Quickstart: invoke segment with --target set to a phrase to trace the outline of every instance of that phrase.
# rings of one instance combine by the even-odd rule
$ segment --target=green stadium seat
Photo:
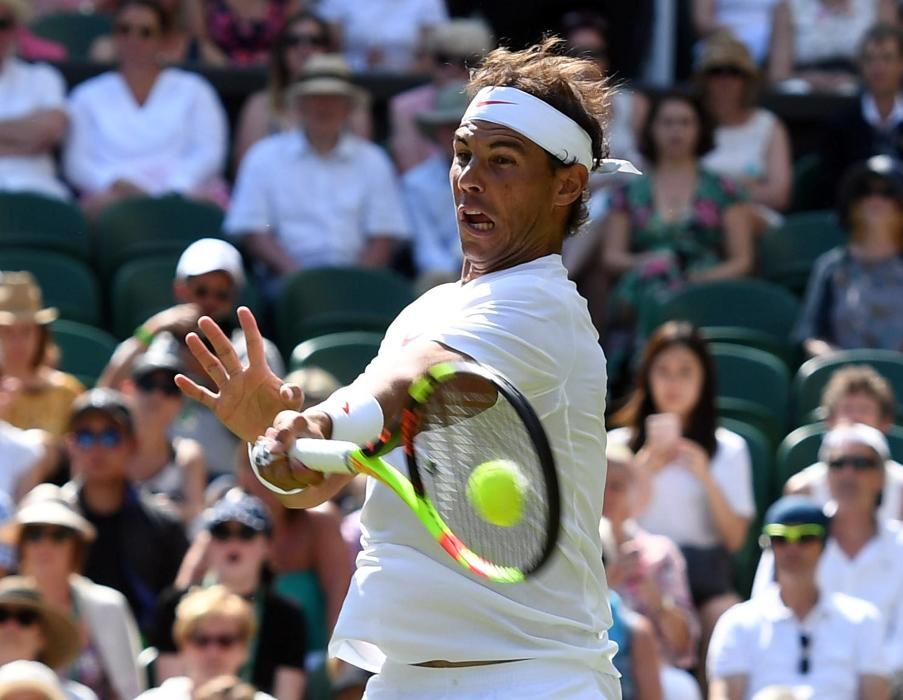
[[[50,251],[30,249],[11,249],[0,252],[0,269],[7,271],[30,271],[40,286],[45,305],[58,308],[61,318],[96,326],[100,325],[102,318],[100,289],[93,272],[84,262],[66,255]]]
[[[790,433],[782,442],[778,449],[776,458],[775,481],[776,494],[782,492],[784,485],[789,478],[806,467],[818,461],[818,453],[823,436],[829,429],[825,423],[815,423],[800,427]],[[903,427],[893,425],[887,437],[892,457],[897,461],[903,461]]]
[[[205,237],[220,237],[223,213],[217,206],[184,198],[178,195],[168,195],[156,198],[141,197],[128,199],[110,206],[99,215],[94,225],[94,232],[98,274],[104,283],[110,283],[117,268],[128,262],[145,256],[164,254],[178,254],[190,243]]]
[[[715,362],[717,371],[717,394],[720,415],[741,420],[760,428],[771,441],[772,446],[776,446],[786,432],[790,377],[787,368],[779,358],[767,352],[755,348],[725,343],[712,343],[709,348]]]
[[[289,356],[299,342],[326,334],[357,330],[383,333],[398,313],[414,299],[413,287],[408,280],[389,270],[352,267],[325,267],[299,271],[286,281],[276,303],[276,325],[279,344],[284,355]]]
[[[659,325],[669,320],[681,320],[693,323],[710,342],[725,342],[755,347],[772,353],[780,357],[789,365],[795,365],[798,349],[788,339],[800,311],[800,303],[790,292],[774,284],[756,279],[739,279],[714,281],[690,285],[677,291],[648,313],[641,324],[648,335]]]
[[[11,248],[30,248],[64,253],[85,261],[89,261],[91,252],[87,224],[80,210],[76,207],[61,200],[30,193],[5,192],[0,194],[0,249]]]
[[[891,350],[861,349],[840,351],[823,357],[815,357],[805,362],[799,369],[793,381],[792,394],[796,410],[797,425],[803,425],[826,418],[819,411],[822,393],[832,374],[839,368],[849,365],[870,365],[891,384],[898,404],[897,421],[903,419],[903,353]]]
[[[766,232],[760,239],[759,252],[759,273],[765,279],[780,285],[797,295],[801,296],[805,290],[813,264],[820,255],[846,242],[847,238],[833,211],[816,211],[788,215],[782,224]]]
[[[318,367],[332,374],[343,384],[349,384],[364,370],[366,366],[377,354],[382,337],[381,333],[361,331],[352,331],[326,335],[304,341],[297,346],[291,354],[290,365],[291,370],[313,367]]]
[[[91,45],[98,38],[112,33],[112,20],[109,15],[97,13],[59,12],[40,17],[29,24],[29,28],[32,33],[43,38],[63,45],[67,49],[68,59],[85,59],[89,57]]]
[[[109,333],[93,327],[73,321],[57,320],[51,326],[54,341],[60,350],[61,356],[60,369],[75,375],[87,387],[92,386],[105,367],[117,345],[116,341]]]
[[[790,212],[801,212],[810,211],[818,208],[819,204],[824,198],[821,193],[823,164],[818,153],[812,153],[801,157],[794,163],[793,174],[793,191]]]

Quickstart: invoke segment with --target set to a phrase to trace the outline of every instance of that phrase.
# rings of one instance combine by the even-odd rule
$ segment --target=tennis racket
[[[553,552],[559,532],[560,508],[559,490],[553,454],[540,421],[524,396],[501,375],[472,361],[438,363],[410,385],[409,398],[397,432],[385,431],[378,441],[363,447],[349,442],[300,438],[288,455],[311,469],[327,473],[366,474],[383,482],[401,498],[451,557],[470,572],[498,583],[518,583],[541,568]],[[503,460],[516,464],[522,496],[520,516],[514,524],[495,525],[479,515],[467,495],[468,481],[474,469],[489,460]],[[404,447],[409,476],[405,475],[381,458],[399,443]],[[258,469],[267,467],[276,458],[259,442],[251,453]]]

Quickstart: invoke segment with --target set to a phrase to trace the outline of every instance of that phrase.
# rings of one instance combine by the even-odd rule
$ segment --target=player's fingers
[[[248,307],[242,306],[237,311],[240,325],[244,333],[249,363],[252,367],[266,366],[264,341],[257,324],[256,319]]]
[[[189,349],[200,365],[216,384],[218,388],[222,388],[228,380],[229,376],[220,360],[207,347],[201,339],[196,333],[189,333],[186,337],[186,343]]]
[[[285,383],[280,388],[280,397],[285,407],[290,410],[300,410],[303,405],[304,397],[303,390],[297,385],[289,383]]]
[[[212,410],[216,407],[217,396],[205,388],[197,384],[185,375],[179,374],[175,376],[175,383],[181,390],[185,396],[198,402]]]
[[[235,349],[229,339],[215,321],[207,316],[205,316],[198,320],[198,325],[213,347],[219,360],[229,375],[233,375],[238,373],[242,370],[241,362]]]

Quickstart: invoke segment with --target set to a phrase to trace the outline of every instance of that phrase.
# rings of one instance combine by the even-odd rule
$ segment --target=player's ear
[[[556,169],[556,185],[554,197],[554,202],[556,206],[566,207],[571,205],[580,198],[588,182],[588,173],[585,167],[575,164],[567,167]]]

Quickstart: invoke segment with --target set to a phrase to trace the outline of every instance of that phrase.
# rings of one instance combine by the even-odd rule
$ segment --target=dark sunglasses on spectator
[[[737,66],[724,65],[726,66],[714,66],[705,70],[704,74],[708,77],[747,77],[747,73]]]
[[[808,674],[810,669],[810,653],[811,639],[808,634],[800,632],[800,644],[801,654],[799,664],[799,673],[803,675]]]
[[[222,649],[228,649],[240,642],[239,636],[229,635],[209,635],[197,634],[191,635],[188,639],[189,643],[193,646],[204,649],[210,646],[216,646]]]
[[[122,23],[118,23],[115,27],[115,33],[120,36],[136,35],[143,39],[149,39],[157,33],[155,29],[151,27],[139,25],[134,25],[124,22]]]
[[[329,40],[327,36],[316,34],[288,34],[284,40],[285,47],[321,47],[326,48],[329,44]]]
[[[98,445],[105,448],[114,448],[119,446],[123,440],[123,434],[118,430],[114,428],[108,428],[99,432],[95,432],[88,430],[77,430],[74,434],[76,446],[83,448],[89,448]]]
[[[840,469],[847,465],[858,471],[872,469],[879,466],[879,461],[871,457],[857,456],[842,456],[828,461],[828,465],[830,469]]]
[[[140,391],[148,393],[158,391],[167,396],[176,396],[180,394],[180,390],[174,381],[174,375],[169,374],[149,373],[140,376],[135,380],[135,384]]]
[[[763,532],[769,539],[772,545],[782,545],[788,542],[799,542],[805,544],[813,543],[817,541],[823,541],[826,534],[825,528],[821,525],[813,523],[811,524],[805,524],[788,525],[777,523],[764,526]]]
[[[246,525],[240,523],[237,527],[227,523],[220,523],[211,527],[210,532],[213,539],[220,541],[226,541],[233,538],[237,538],[243,541],[250,541],[260,533],[256,530]]]
[[[204,285],[200,285],[193,287],[192,292],[195,297],[200,300],[212,297],[219,301],[224,302],[229,301],[232,297],[232,292],[230,289],[220,288],[210,288]]]
[[[16,26],[15,20],[11,17],[4,17],[0,19],[0,32],[5,31],[12,29]]]
[[[27,525],[23,528],[22,537],[23,542],[36,543],[46,538],[55,543],[61,543],[72,538],[76,533],[71,528],[49,525]]]
[[[40,614],[36,611],[31,609],[20,609],[9,607],[0,607],[0,624],[6,623],[10,620],[14,620],[17,624],[23,627],[28,627],[37,623],[40,618]]]

